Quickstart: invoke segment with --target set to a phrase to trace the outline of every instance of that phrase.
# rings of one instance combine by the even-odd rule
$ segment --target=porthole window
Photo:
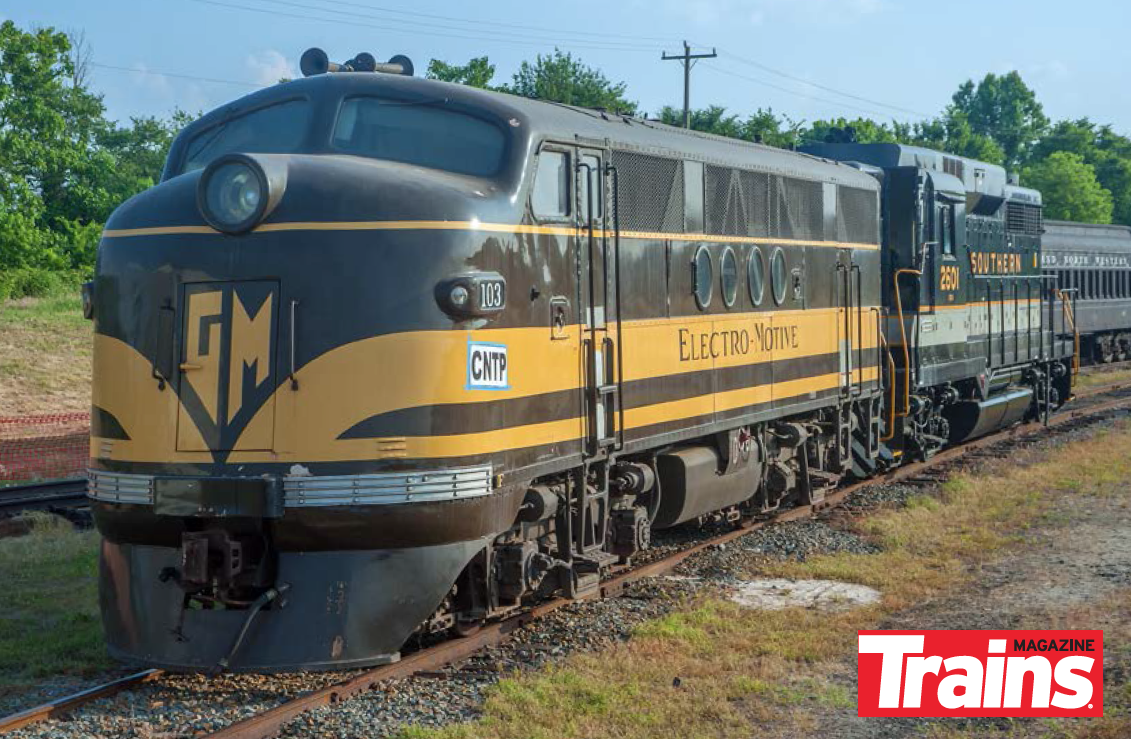
[[[748,287],[751,300],[754,306],[760,306],[764,296],[764,285],[765,269],[764,258],[761,249],[756,246],[750,251],[748,262]]]
[[[721,275],[722,297],[727,308],[732,307],[736,301],[738,288],[738,270],[736,254],[732,248],[727,247],[723,253],[721,263]]]
[[[699,308],[704,309],[709,306],[713,291],[713,266],[709,251],[706,246],[701,246],[696,253],[693,261],[694,277],[694,294]]]
[[[780,305],[784,302],[788,285],[788,278],[785,261],[785,256],[783,250],[779,248],[774,251],[771,260],[771,278],[773,297],[776,304]]]

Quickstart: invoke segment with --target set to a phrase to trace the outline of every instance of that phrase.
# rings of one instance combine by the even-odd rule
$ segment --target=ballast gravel
[[[486,694],[500,679],[554,662],[574,653],[592,651],[629,638],[638,625],[677,610],[683,604],[700,596],[732,593],[768,560],[803,560],[823,553],[850,552],[866,555],[879,551],[876,544],[852,531],[854,517],[873,509],[903,506],[911,495],[933,494],[932,486],[877,484],[858,492],[847,506],[818,519],[775,524],[759,529],[725,545],[711,547],[681,563],[673,576],[653,578],[630,585],[623,597],[574,603],[517,631],[506,644],[485,650],[463,663],[429,675],[395,681],[340,705],[307,713],[287,724],[280,736],[327,739],[390,736],[406,725],[432,727],[476,719]],[[81,737],[122,737],[144,739],[175,739],[205,735],[299,695],[358,674],[341,672],[276,675],[168,676],[150,684],[89,704],[60,720],[48,721],[11,734],[19,739],[77,739]],[[998,454],[963,460],[958,469],[979,468],[1003,458],[1012,464],[1039,459],[1045,450],[1083,438],[1110,424],[1110,420],[1063,432],[1053,438]],[[45,681],[34,693],[0,700],[0,713],[7,714],[107,680],[117,675],[100,675],[85,682],[62,678]],[[638,558],[642,564],[723,531],[725,523],[701,528],[685,527],[656,534],[653,549]],[[1108,576],[1127,577],[1123,571]]]

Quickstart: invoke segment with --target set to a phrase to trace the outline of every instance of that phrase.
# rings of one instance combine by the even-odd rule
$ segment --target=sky
[[[414,0],[0,0],[0,19],[11,19],[22,27],[47,26],[84,34],[92,52],[91,86],[102,94],[110,117],[125,122],[130,116],[167,115],[176,108],[200,113],[283,77],[298,76],[298,58],[307,47],[319,46],[340,62],[366,50],[383,60],[397,53],[411,57],[421,75],[432,57],[458,64],[486,54],[497,67],[496,81],[507,81],[522,61],[558,47],[601,69],[611,80],[626,82],[628,95],[652,115],[664,104],[682,105],[682,65],[660,59],[662,52],[679,53],[686,38],[696,52],[717,49],[719,57],[698,62],[692,71],[692,107],[718,104],[743,116],[765,107],[799,122],[840,116],[912,121],[939,114],[962,81],[1018,69],[1053,119],[1088,117],[1131,135],[1131,101],[1126,70],[1131,69],[1131,3],[1115,0],[1031,1],[793,0],[576,0],[554,3],[513,0]]]

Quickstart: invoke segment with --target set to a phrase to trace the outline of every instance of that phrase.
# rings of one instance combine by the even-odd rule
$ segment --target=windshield
[[[343,102],[333,137],[333,145],[343,152],[476,176],[492,176],[501,168],[506,139],[499,127],[483,119],[427,103],[414,103],[371,97],[354,97]]]
[[[197,134],[186,146],[181,173],[201,169],[218,157],[231,152],[259,153],[292,153],[297,151],[306,137],[310,116],[310,104],[305,100],[292,100],[256,110],[220,123]]]

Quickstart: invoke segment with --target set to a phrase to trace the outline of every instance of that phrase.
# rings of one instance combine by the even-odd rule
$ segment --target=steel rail
[[[27,510],[41,510],[54,507],[70,508],[84,506],[87,502],[87,480],[83,478],[68,478],[66,479],[17,485],[0,488],[0,515],[11,515]]]
[[[165,673],[161,670],[149,669],[97,686],[0,719],[0,734],[6,734],[27,726],[57,717],[74,708],[104,697],[109,697],[134,686],[157,679]]]
[[[500,621],[488,624],[468,637],[453,639],[413,653],[394,663],[373,668],[353,677],[295,698],[207,735],[208,739],[264,739],[276,735],[287,722],[313,709],[337,704],[369,691],[386,682],[435,671],[470,657],[486,647],[502,643],[516,630],[575,601],[564,598],[557,598]],[[788,509],[764,520],[747,520],[735,529],[712,537],[650,563],[621,572],[602,583],[598,589],[580,600],[614,597],[621,594],[632,582],[667,573],[689,558],[707,549],[731,542],[768,525],[809,518],[843,503],[856,492],[874,485],[913,479],[926,469],[960,459],[972,452],[1004,442],[1038,434],[1047,428],[1039,421],[1031,421],[939,452],[926,461],[906,464],[886,473],[833,490],[821,501]],[[165,675],[163,670],[146,670],[4,718],[0,718],[0,735],[59,716],[84,704],[115,694]],[[1078,409],[1061,411],[1051,418],[1048,427],[1054,427],[1131,406],[1131,396]],[[1131,389],[1131,382],[1091,388],[1076,395],[1078,399]]]

